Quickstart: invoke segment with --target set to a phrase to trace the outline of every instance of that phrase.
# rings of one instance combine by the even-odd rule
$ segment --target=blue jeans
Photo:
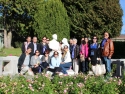
[[[66,70],[70,68],[72,65],[72,63],[71,62],[67,62],[69,63],[60,64],[60,66],[62,69],[63,74],[67,74]]]
[[[106,69],[106,70],[109,74],[111,71],[111,59],[110,59],[107,57],[102,57],[102,61],[104,65],[105,63]]]

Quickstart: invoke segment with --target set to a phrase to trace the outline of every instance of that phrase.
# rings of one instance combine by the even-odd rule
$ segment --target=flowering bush
[[[99,77],[93,76],[84,75],[80,74],[76,76],[56,76],[52,79],[50,79],[48,75],[42,74],[38,74],[40,75],[35,75],[33,79],[32,80],[28,80],[26,77],[22,76],[13,76],[15,77],[7,76],[1,76],[0,79],[0,94],[119,94],[119,93],[121,94],[125,92],[125,79],[121,80],[120,78],[110,78],[110,79],[106,81],[103,76],[97,76]]]

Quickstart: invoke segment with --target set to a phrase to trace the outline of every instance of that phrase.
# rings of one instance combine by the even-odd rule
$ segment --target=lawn
[[[2,49],[0,49],[0,56],[20,56],[21,54],[21,49],[19,48],[12,48],[8,49],[4,48]]]

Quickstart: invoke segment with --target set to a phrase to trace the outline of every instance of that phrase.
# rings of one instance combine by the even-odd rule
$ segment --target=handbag
[[[81,62],[85,61],[85,58],[83,54],[81,57],[80,55],[80,60]]]
[[[102,65],[101,60],[99,60],[100,64],[96,64],[95,66],[92,66],[92,70],[95,75],[98,76],[102,75],[106,73],[105,64],[103,64]]]

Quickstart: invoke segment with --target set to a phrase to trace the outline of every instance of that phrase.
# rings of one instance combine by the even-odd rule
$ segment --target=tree
[[[37,11],[37,4],[40,2],[37,0],[27,0],[29,1],[25,0],[0,0],[0,4],[2,7],[2,12],[4,20],[4,45],[6,48],[10,48],[11,46],[11,42],[13,36],[11,35],[14,33],[16,33],[17,36],[15,36],[15,37],[24,36],[24,37],[28,35],[35,34],[32,32],[33,30],[32,26],[34,21],[33,18],[35,11],[36,9]]]
[[[102,38],[102,34],[104,31],[108,31],[111,35],[113,37],[119,36],[120,32],[121,32],[122,22],[122,12],[121,8],[119,4],[119,0],[62,0],[66,9],[67,9],[68,15],[70,18],[70,31],[71,37],[75,37],[79,38],[83,36],[87,36],[90,37],[94,35],[96,35],[100,38]]]
[[[34,25],[33,29],[34,28],[36,35],[38,35],[39,40],[40,39],[44,36],[46,36],[50,38],[51,38],[52,34],[56,33],[58,35],[58,39],[60,40],[64,37],[68,38],[70,37],[69,24],[69,20],[66,9],[64,7],[61,1],[59,0],[41,0],[41,3],[40,3],[38,11],[36,11],[34,18],[35,22]]]
[[[60,0],[0,0],[0,6],[2,6],[2,12],[4,20],[4,45],[6,48],[10,48],[11,46],[11,42],[13,37],[24,37],[28,35],[33,36],[35,35],[38,36],[39,39],[44,36],[50,37],[52,34],[57,33],[58,37],[59,35],[59,40],[61,40],[64,36],[68,38],[69,38],[70,33],[69,30],[69,20],[66,9],[64,7]],[[16,34],[16,36],[13,36],[13,34]]]

